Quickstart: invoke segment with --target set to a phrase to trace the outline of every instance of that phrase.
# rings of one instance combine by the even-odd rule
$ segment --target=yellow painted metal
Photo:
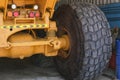
[[[4,10],[4,18],[6,18],[7,7],[8,1],[9,0],[0,0],[0,8]]]
[[[63,48],[67,48],[68,46],[65,45],[69,42],[65,40],[68,40],[66,39],[67,37],[65,34],[64,37],[51,39],[35,40],[30,34],[22,33],[23,32],[19,33],[15,34],[8,39],[9,43],[9,46],[7,47],[1,47],[0,50],[0,57],[4,57],[15,58],[19,58],[23,59],[25,57],[29,57],[33,55],[34,54],[44,54],[46,56],[56,56],[58,52],[59,49]]]
[[[6,5],[7,0],[0,0],[0,8],[5,8],[5,3]]]
[[[4,13],[0,12],[0,25],[3,25],[3,14]]]
[[[38,24],[18,24],[14,25],[16,24],[9,25],[9,22],[6,26],[5,24],[1,26],[0,27],[0,33],[3,35],[0,35],[0,47],[7,47],[8,45],[8,41],[7,41],[9,37],[18,32],[29,29],[49,29],[51,24],[55,27],[54,29],[56,30],[57,27],[56,26],[55,22],[51,22],[50,22],[48,13],[46,13],[45,16],[46,16],[44,20],[45,21],[43,21]],[[52,24],[54,23],[54,25]]]
[[[37,4],[41,7],[39,8],[41,13],[42,13],[42,17],[44,18],[46,11],[49,10],[52,17],[54,11],[55,3],[58,1],[56,0],[36,0]]]
[[[68,36],[67,35],[63,35],[62,38],[59,38],[60,42],[62,42],[60,46],[65,50],[68,50],[70,47],[70,41]]]
[[[0,9],[3,9],[4,11],[5,12],[0,12],[0,22],[2,22],[0,25],[0,57],[18,58],[19,58],[23,59],[25,57],[29,57],[35,54],[43,54],[46,56],[54,56],[58,55],[58,50],[61,49],[68,50],[70,45],[69,43],[69,39],[67,35],[65,35],[59,38],[56,36],[57,28],[56,23],[55,21],[51,21],[50,19],[53,15],[54,11],[54,7],[57,1],[58,0],[0,0],[1,1],[0,5]],[[8,11],[7,7],[8,3],[10,6],[13,2],[18,6],[20,6],[28,4],[38,4],[39,6],[39,10],[41,14],[41,17],[37,19],[35,18],[28,18],[24,17],[24,18],[19,17],[15,17],[14,20],[8,19],[6,17],[7,9]],[[43,29],[46,31],[47,35],[45,38],[41,39],[37,39],[36,37],[36,33],[33,30],[35,29]],[[33,32],[34,36],[34,37],[30,34],[26,33],[23,33],[24,30],[30,30]],[[30,1],[27,3],[25,2]],[[30,23],[26,23],[29,22],[30,20]]]
[[[25,23],[29,23],[34,24],[36,23],[36,19],[34,18],[15,18],[14,21],[15,24]]]
[[[7,11],[8,0],[0,0],[0,9],[1,7],[4,11],[4,15],[3,19],[5,20],[6,19],[6,15]]]
[[[54,12],[54,8],[57,1],[58,0],[49,0],[47,4],[47,6],[50,12],[50,17],[52,18]],[[52,2],[52,3],[51,4],[51,2]]]
[[[27,4],[35,4],[36,3],[35,0],[13,0],[13,3],[17,5],[18,6],[23,6]]]
[[[54,9],[55,5],[58,0],[12,0],[14,1],[10,0],[0,0],[1,4],[0,2],[0,8],[4,10],[4,19],[6,19],[7,10],[7,6],[8,4],[12,4],[12,2],[18,5],[18,6],[22,6],[26,4],[38,4],[39,5],[39,9],[42,14],[42,18],[46,17],[45,16],[46,11],[49,11],[50,12],[50,16],[51,18],[54,12]]]

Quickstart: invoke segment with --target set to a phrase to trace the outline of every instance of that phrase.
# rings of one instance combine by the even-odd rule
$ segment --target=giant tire
[[[67,80],[91,80],[95,79],[98,75],[102,73],[102,72],[106,67],[108,63],[111,56],[111,45],[112,41],[111,34],[110,30],[109,25],[103,13],[97,6],[90,4],[84,4],[77,2],[79,3],[74,3],[66,5],[61,5],[55,12],[53,18],[56,22],[58,27],[58,31],[57,33],[58,37],[60,37],[63,29],[67,30],[68,35],[70,40],[70,48],[68,52],[69,56],[65,58],[60,56],[55,57],[55,62],[57,70],[58,70],[63,77]],[[61,54],[61,51],[59,51],[59,54]]]

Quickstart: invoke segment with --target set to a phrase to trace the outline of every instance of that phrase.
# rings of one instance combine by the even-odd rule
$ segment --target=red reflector
[[[12,14],[16,17],[20,16],[19,15],[19,12],[17,11],[16,11]]]
[[[12,11],[8,11],[7,13],[8,17],[12,17],[13,13],[12,15]]]
[[[38,12],[36,12],[35,16],[38,17],[40,17],[40,13]]]
[[[34,12],[30,12],[29,15],[30,18],[34,18],[35,16]]]

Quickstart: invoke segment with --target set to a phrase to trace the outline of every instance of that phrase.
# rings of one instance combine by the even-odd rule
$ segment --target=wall
[[[67,3],[72,3],[74,1],[86,2],[94,4],[101,5],[113,3],[120,2],[120,0],[60,0],[60,3],[58,4]]]

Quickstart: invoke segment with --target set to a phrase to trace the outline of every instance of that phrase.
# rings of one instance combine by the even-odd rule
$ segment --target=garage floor
[[[46,59],[45,63],[41,63],[41,65],[39,66],[32,65],[27,59],[25,60],[20,60],[4,59],[0,59],[0,80],[64,80],[57,72],[53,64],[49,63],[48,62]],[[101,76],[96,80],[112,80],[112,79],[102,76]],[[114,74],[112,73],[114,72],[110,73],[110,74]]]

